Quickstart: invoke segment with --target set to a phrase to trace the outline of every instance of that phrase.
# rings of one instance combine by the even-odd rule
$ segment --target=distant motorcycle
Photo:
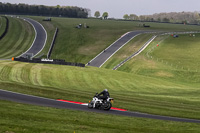
[[[112,108],[112,102],[113,104],[114,100],[113,98],[107,98],[107,100],[99,99],[98,97],[98,93],[95,93],[97,94],[93,97],[92,101],[89,101],[88,106],[88,108],[94,108],[106,110],[110,110],[111,106]]]

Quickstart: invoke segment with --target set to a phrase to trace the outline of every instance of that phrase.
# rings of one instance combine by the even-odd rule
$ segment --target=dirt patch
[[[136,58],[138,59],[136,60],[139,60],[144,63],[147,68],[155,69],[158,68],[157,64],[154,60],[148,59],[147,59],[143,56],[138,55]]]
[[[154,74],[157,76],[162,77],[173,77],[174,75],[173,74],[168,72],[161,71]]]
[[[146,60],[148,64],[149,68],[157,68],[156,62],[152,60]]]

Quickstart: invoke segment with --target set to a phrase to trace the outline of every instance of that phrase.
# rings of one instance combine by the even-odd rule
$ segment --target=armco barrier
[[[0,40],[5,36],[8,30],[9,26],[9,21],[7,17],[5,16],[1,16],[4,17],[6,20],[6,27],[3,33],[2,34],[1,36],[0,34]]]
[[[49,59],[51,55],[55,42],[57,36],[58,30],[58,28],[56,28],[56,31],[55,31],[53,39],[49,50],[47,54],[47,58]]]
[[[21,57],[19,58],[14,58],[14,61],[19,61],[24,62],[35,63],[50,64],[64,65],[77,66],[81,67],[85,67],[85,64],[79,63],[65,62],[65,60],[58,59],[54,59],[51,61],[43,61],[39,58],[34,58],[31,60],[26,59],[26,58]]]

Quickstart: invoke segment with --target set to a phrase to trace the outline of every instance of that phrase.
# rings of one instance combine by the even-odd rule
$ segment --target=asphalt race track
[[[98,55],[87,64],[89,66],[100,67],[114,54],[122,47],[133,38],[140,34],[149,32],[151,31],[131,31],[133,32],[129,32],[120,38],[107,48]]]
[[[22,18],[26,21],[30,23],[33,27],[35,31],[35,38],[33,43],[31,47],[25,52],[21,55],[18,57],[25,57],[25,54],[28,53],[33,54],[31,55],[36,56],[44,47],[46,43],[47,38],[47,34],[46,31],[42,25],[38,22],[29,18]]]
[[[116,70],[125,63],[129,60],[135,56],[137,56],[139,54],[151,43],[157,36],[154,36],[146,42],[140,49],[130,56],[121,62],[119,63],[121,64],[119,64],[112,69],[115,70]]]
[[[113,110],[107,111],[95,109],[90,109],[86,106],[81,105],[77,104],[69,103],[55,100],[51,99],[34,96],[17,93],[12,92],[3,90],[0,89],[0,99],[5,100],[21,103],[36,105],[43,106],[52,107],[56,108],[69,109],[83,111],[94,112],[99,113],[110,114],[126,116],[133,117],[148,118],[152,119],[165,120],[181,122],[200,123],[200,120],[191,119],[181,118],[172,117],[155,115],[148,114],[136,112],[124,111],[117,111]]]

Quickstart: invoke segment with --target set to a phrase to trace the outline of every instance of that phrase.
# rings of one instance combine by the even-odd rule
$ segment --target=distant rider
[[[107,89],[104,89],[100,94],[99,92],[98,96],[99,99],[108,100],[106,99],[110,97],[109,93]],[[99,95],[104,95],[102,96]]]

